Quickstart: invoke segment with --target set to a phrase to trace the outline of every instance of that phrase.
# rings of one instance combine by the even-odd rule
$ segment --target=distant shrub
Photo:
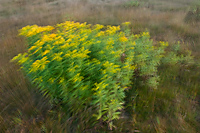
[[[138,7],[140,4],[138,0],[132,0],[125,2],[124,7]]]
[[[165,49],[169,44],[165,42],[161,42],[156,46],[154,46],[148,32],[144,32],[136,35],[130,34],[130,30],[128,28],[129,22],[123,23],[122,26],[124,30],[123,32],[119,26],[90,25],[90,24],[66,21],[53,27],[51,26],[40,27],[36,25],[28,26],[25,27],[20,30],[20,35],[27,37],[28,51],[22,54],[15,56],[12,60],[17,60],[23,70],[32,83],[36,83],[45,96],[48,96],[53,104],[60,104],[65,111],[73,116],[81,114],[85,108],[93,108],[94,112],[93,116],[109,123],[109,126],[112,130],[113,124],[113,120],[118,119],[121,111],[125,102],[124,99],[126,98],[125,91],[135,85],[133,79],[142,76],[146,84],[151,88],[157,88],[158,81],[157,68],[165,54]]]
[[[184,21],[187,23],[198,22],[200,21],[200,5],[198,5],[194,6],[190,11],[189,10],[185,17]]]

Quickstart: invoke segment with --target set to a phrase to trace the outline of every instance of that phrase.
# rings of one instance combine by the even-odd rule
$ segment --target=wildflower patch
[[[110,128],[113,127],[113,121],[118,118],[119,120],[120,112],[124,107],[125,89],[134,86],[133,80],[136,71],[140,71],[140,75],[145,75],[149,76],[148,81],[150,87],[156,88],[157,82],[157,68],[164,53],[164,49],[168,45],[162,41],[158,47],[153,46],[149,33],[145,32],[137,35],[132,35],[127,28],[130,23],[121,24],[127,29],[123,32],[119,26],[90,25],[90,24],[67,21],[66,22],[52,26],[41,27],[36,25],[23,27],[19,33],[27,38],[28,49],[26,53],[17,55],[13,60],[17,60],[19,65],[20,64],[30,80],[38,85],[40,90],[55,103],[61,103],[66,112],[74,115],[87,107],[91,107],[95,110],[93,116],[97,117],[97,120],[101,119],[109,123]]]

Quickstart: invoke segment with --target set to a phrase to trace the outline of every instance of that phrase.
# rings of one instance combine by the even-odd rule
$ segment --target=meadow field
[[[200,132],[200,36],[200,0],[0,0],[0,132],[19,132],[23,133],[30,132],[50,132],[54,133],[61,132],[128,132],[137,132],[146,133],[150,132],[165,133],[195,133]],[[23,71],[19,70],[20,66],[10,60],[18,54],[27,51],[27,42],[24,37],[19,36],[19,30],[28,25],[49,26],[53,26],[66,21],[71,21],[83,23],[86,22],[92,25],[96,24],[117,26],[125,22],[130,22],[129,28],[132,34],[139,34],[143,32],[149,32],[151,40],[155,46],[161,41],[168,42],[169,46],[165,52],[177,51],[177,55],[184,55],[192,52],[188,58],[187,63],[183,62],[179,63],[175,62],[171,64],[160,64],[157,69],[160,80],[157,89],[152,89],[142,83],[145,77],[140,76],[136,77],[134,83],[136,83],[133,90],[126,91],[125,106],[119,119],[114,122],[115,127],[111,129],[101,119],[94,124],[90,117],[90,113],[94,110],[85,110],[83,118],[71,116],[61,109],[59,104],[52,104],[48,97],[44,97],[35,84],[31,83]],[[181,48],[177,48],[179,42]]]

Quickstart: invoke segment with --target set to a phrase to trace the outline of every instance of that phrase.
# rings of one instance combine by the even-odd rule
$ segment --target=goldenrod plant
[[[120,113],[124,106],[126,96],[124,91],[134,86],[134,80],[131,80],[139,76],[143,76],[147,77],[145,81],[150,88],[157,88],[158,79],[157,72],[157,68],[161,61],[161,59],[165,53],[165,49],[169,44],[165,42],[160,42],[158,46],[154,46],[152,41],[148,32],[144,32],[136,35],[130,34],[128,27],[130,23],[128,22],[124,23],[120,26],[107,26],[98,24],[94,25],[70,21],[66,21],[66,22],[52,26],[46,26],[42,27],[35,25],[23,27],[20,31],[20,35],[25,36],[27,40],[28,48],[27,52],[19,54],[12,59],[12,61],[16,60],[32,83],[37,84],[41,92],[46,96],[50,98],[52,103],[62,105],[62,109],[63,109],[72,116],[79,114],[86,108],[93,108],[94,114],[90,117],[96,117],[96,120],[102,120],[108,123],[110,129],[112,129],[114,120],[119,119]]]

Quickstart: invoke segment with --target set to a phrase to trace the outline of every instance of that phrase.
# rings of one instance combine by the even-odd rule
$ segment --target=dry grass
[[[181,41],[184,45],[184,49],[191,49],[196,58],[199,62],[200,52],[200,28],[199,30],[200,23],[187,24],[183,22],[189,8],[188,5],[191,5],[193,1],[184,0],[168,1],[149,0],[144,2],[143,6],[131,8],[125,8],[118,3],[112,4],[112,1],[105,4],[103,2],[99,2],[97,7],[94,3],[88,3],[87,0],[77,1],[73,2],[61,0],[37,0],[33,1],[29,0],[0,0],[0,129],[4,132],[26,132],[30,131],[35,132],[39,132],[42,130],[47,132],[60,131],[73,131],[67,129],[72,121],[62,122],[54,115],[54,116],[48,111],[52,111],[47,99],[43,98],[39,92],[35,91],[35,87],[29,83],[20,71],[18,71],[19,67],[9,61],[17,54],[26,50],[26,47],[24,39],[18,36],[18,29],[30,24],[45,25],[53,25],[66,20],[72,20],[94,24],[98,23],[103,24],[117,25],[126,21],[130,21],[133,33],[138,33],[147,29],[151,34],[153,40],[160,40],[169,41],[171,45],[177,41]],[[159,104],[159,100],[164,103],[179,108],[185,107],[186,108],[179,111],[186,111],[185,115],[192,115],[189,113],[187,114],[188,108],[195,110],[197,104],[193,101],[184,103],[184,98],[199,94],[198,88],[199,73],[192,72],[185,75],[182,74],[183,80],[187,83],[186,87],[190,88],[192,92],[188,90],[182,93],[178,93],[180,85],[174,88],[173,86],[178,85],[167,78],[161,83],[166,86],[161,88],[156,98],[154,97],[157,101],[151,103]],[[186,116],[192,120],[186,120],[184,115],[180,115],[181,113],[175,115],[177,119],[171,117],[167,118],[167,115],[161,116],[157,111],[157,119],[153,118],[149,118],[147,121],[133,121],[126,123],[121,123],[122,128],[128,126],[135,129],[130,131],[137,131],[138,127],[144,131],[161,132],[172,131],[170,132],[182,131],[195,132],[198,125],[192,118],[195,116]],[[173,94],[177,102],[173,104],[167,96]],[[92,131],[95,129],[86,129],[85,131]],[[195,68],[189,71],[199,71]],[[190,75],[189,82],[188,79],[188,75]],[[172,126],[177,125],[171,128],[168,126]],[[180,106],[184,104],[187,106]]]

